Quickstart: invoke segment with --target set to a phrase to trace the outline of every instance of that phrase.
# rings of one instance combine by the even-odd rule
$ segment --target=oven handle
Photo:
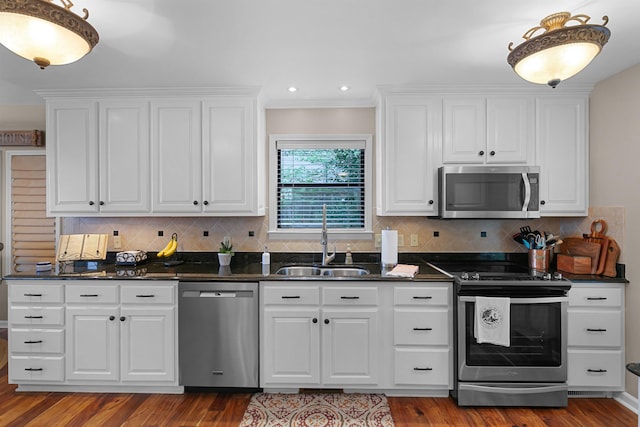
[[[511,298],[510,303],[513,304],[525,304],[548,303],[559,303],[568,302],[568,297],[537,297],[535,298]],[[476,296],[459,296],[459,302],[476,302]]]
[[[460,390],[472,390],[481,391],[487,393],[497,393],[520,394],[531,394],[544,392],[546,393],[566,390],[567,388],[566,384],[562,385],[548,385],[537,387],[524,387],[516,385],[513,387],[502,387],[490,385],[459,384]]]

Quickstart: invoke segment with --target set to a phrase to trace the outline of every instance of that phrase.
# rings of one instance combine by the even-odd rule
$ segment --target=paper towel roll
[[[381,239],[381,262],[383,266],[394,266],[398,263],[398,259],[397,230],[382,230]]]

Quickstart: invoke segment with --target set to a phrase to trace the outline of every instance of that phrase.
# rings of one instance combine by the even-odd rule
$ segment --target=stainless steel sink
[[[368,275],[370,272],[364,268],[354,267],[337,267],[333,268],[329,268],[323,269],[323,276],[338,277],[348,277]]]
[[[283,267],[277,270],[276,274],[280,275],[301,277],[316,276],[322,275],[322,269],[318,267],[308,266],[286,266],[288,267]]]
[[[319,276],[328,277],[356,277],[370,274],[370,272],[366,269],[360,267],[322,266],[324,267],[316,266],[287,266],[281,268],[276,271],[276,274],[285,276],[304,277],[315,277]]]

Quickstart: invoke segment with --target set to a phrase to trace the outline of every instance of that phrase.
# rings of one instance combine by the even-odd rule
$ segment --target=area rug
[[[240,427],[393,427],[394,424],[386,397],[381,394],[349,394],[341,393],[297,394],[259,393],[253,395],[247,409],[244,414]]]

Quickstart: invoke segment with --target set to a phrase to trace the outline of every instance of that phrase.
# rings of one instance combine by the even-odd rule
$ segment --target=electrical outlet
[[[400,234],[398,234],[397,243],[399,247],[403,247],[404,245],[404,235]]]
[[[381,246],[381,234],[375,234],[375,241],[374,245],[376,248],[380,248]]]
[[[417,247],[419,244],[418,235],[416,234],[411,234],[410,239],[410,246],[415,247]]]
[[[122,243],[121,236],[117,235],[114,235],[113,238],[114,249],[121,249],[122,247]]]

